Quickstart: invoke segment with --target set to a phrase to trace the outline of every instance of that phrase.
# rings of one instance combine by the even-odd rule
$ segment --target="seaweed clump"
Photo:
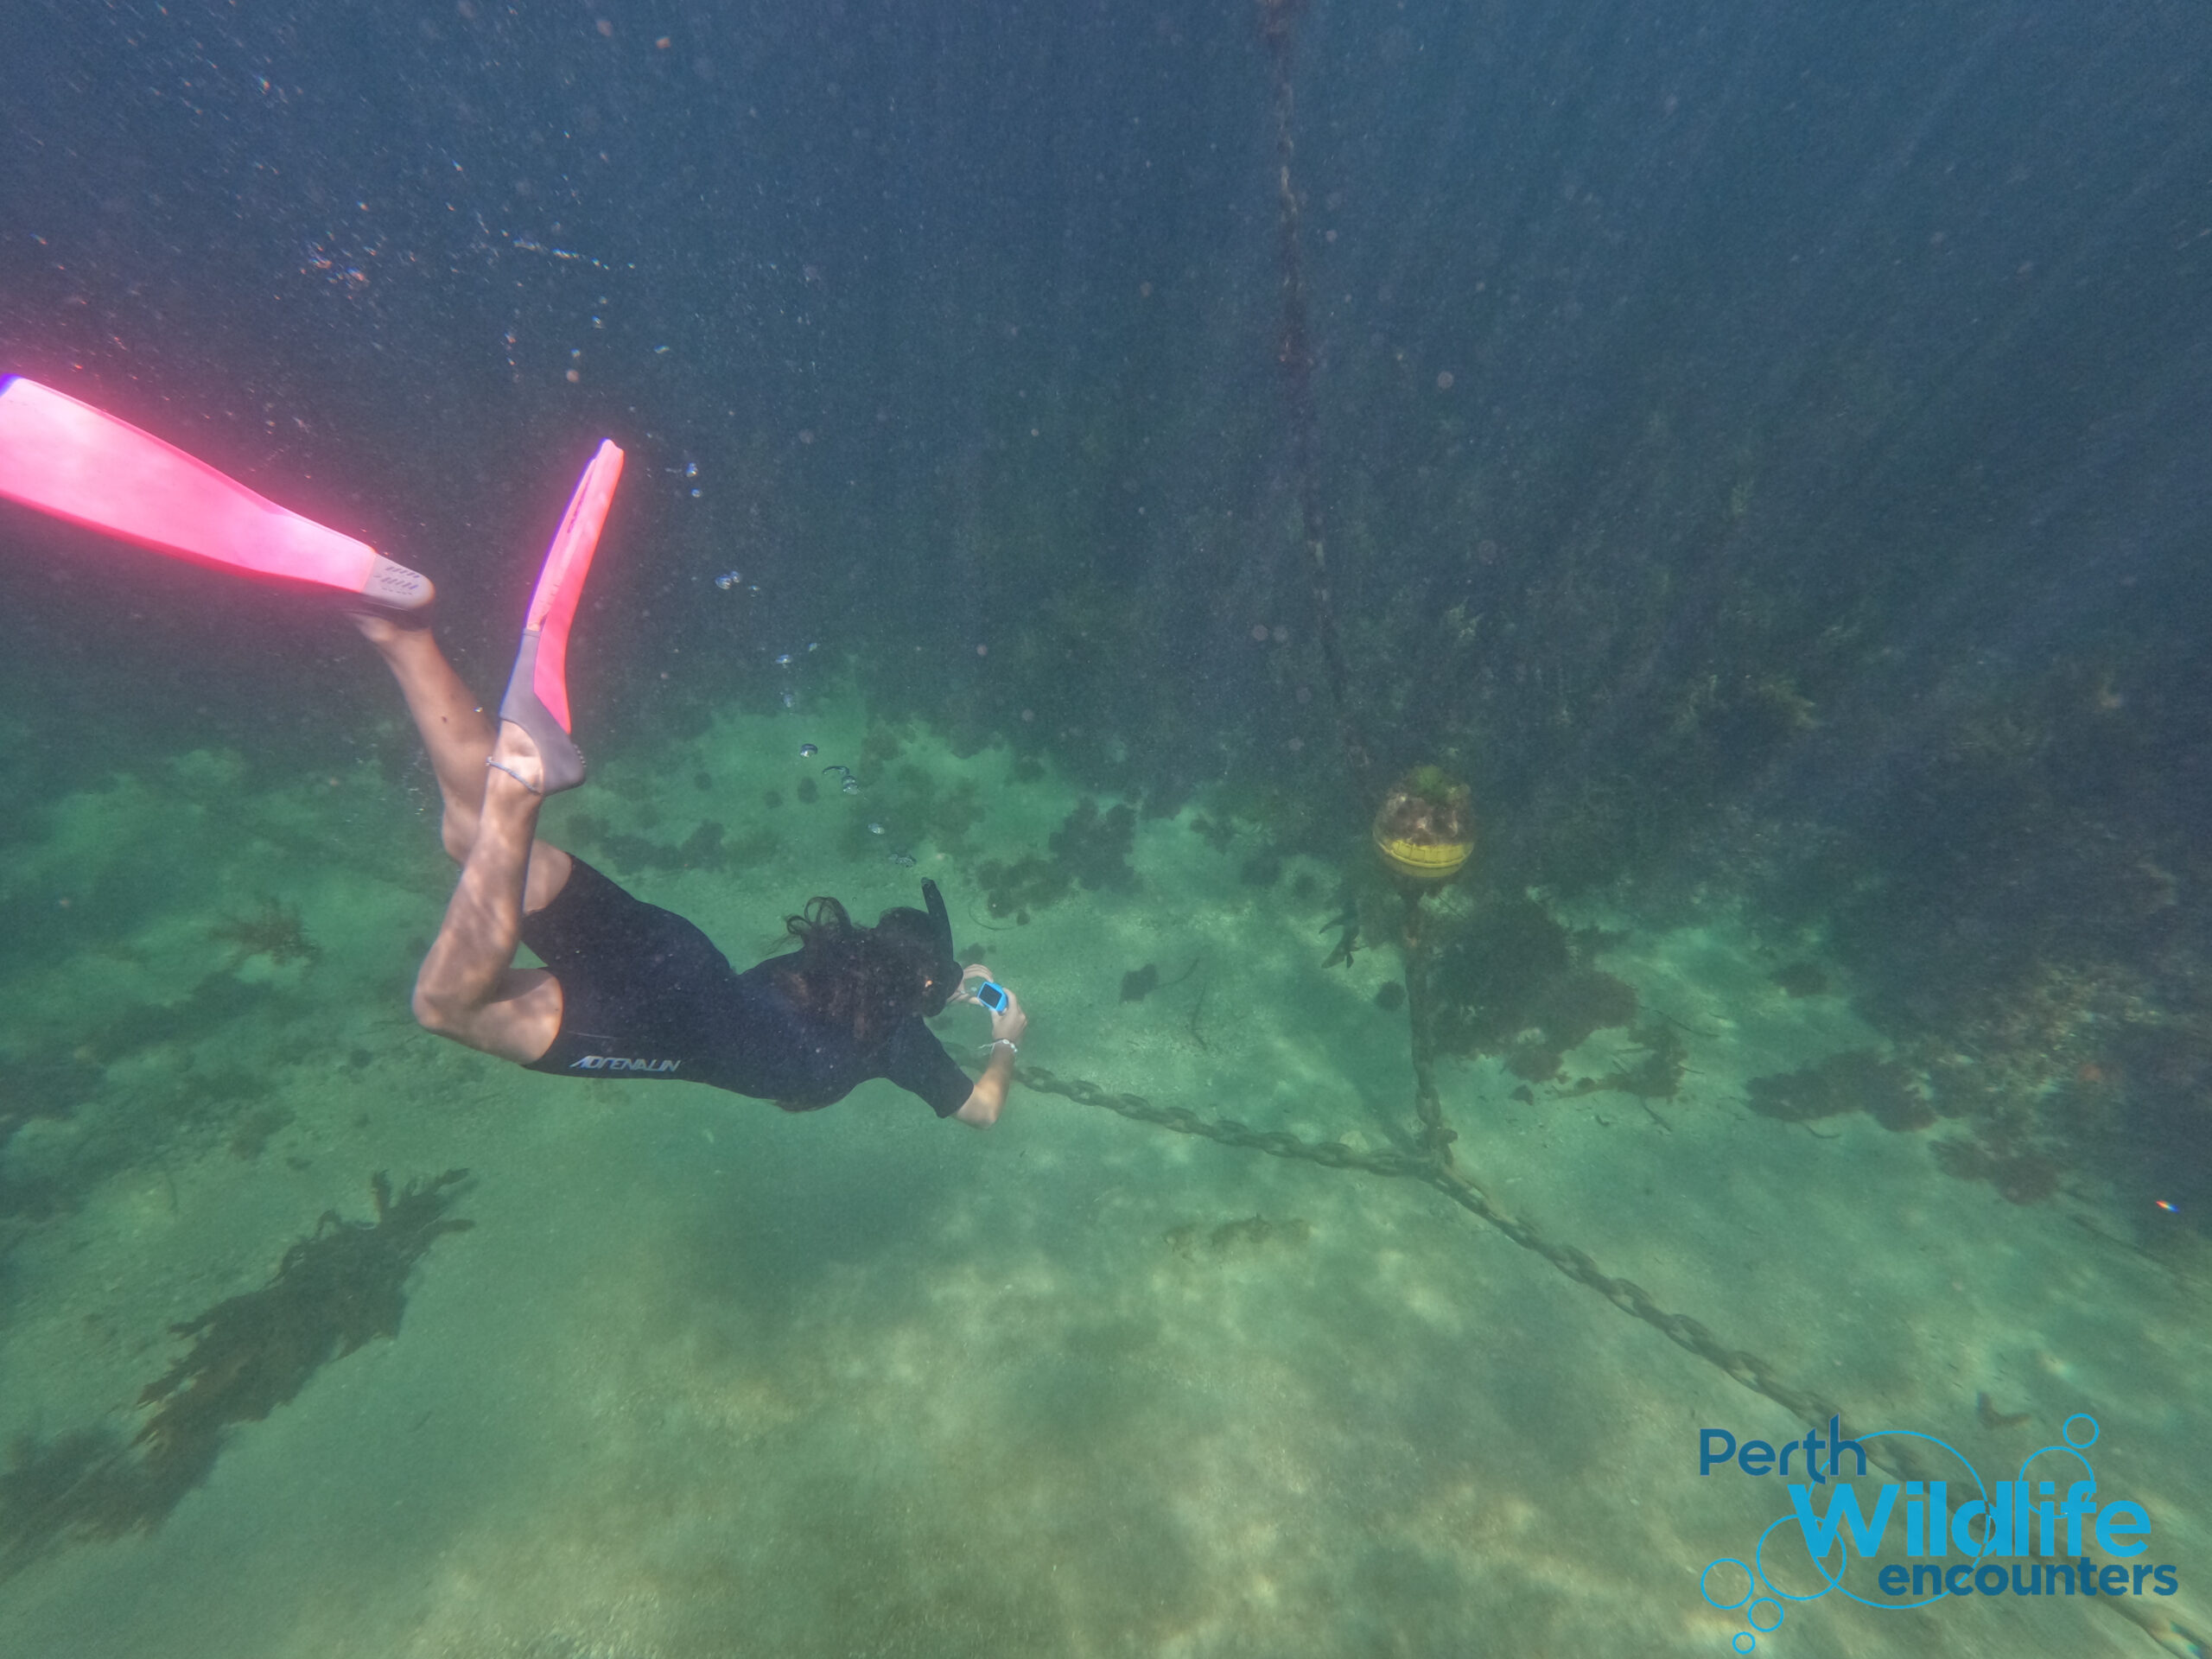
[[[1643,1052],[1641,1060],[1597,1077],[1582,1077],[1566,1092],[1575,1096],[1606,1091],[1629,1094],[1646,1102],[1653,1098],[1674,1098],[1687,1067],[1687,1046],[1674,1027],[1656,1020],[1643,1022],[1630,1032],[1630,1041]]]
[[[1049,838],[1050,860],[1029,854],[1014,861],[990,860],[977,867],[976,877],[986,892],[990,913],[1027,925],[1032,911],[1058,901],[1078,883],[1085,888],[1127,890],[1135,886],[1135,873],[1128,861],[1133,845],[1137,815],[1126,803],[1102,813],[1095,798],[1084,798]]]
[[[1032,854],[1013,861],[989,860],[979,866],[976,875],[987,893],[987,906],[995,917],[1012,917],[1018,925],[1028,925],[1033,908],[1042,908],[1065,896],[1072,883],[1061,866]]]
[[[258,911],[250,917],[226,918],[211,930],[213,938],[234,947],[230,967],[235,969],[255,956],[265,956],[277,967],[298,962],[311,967],[320,960],[321,950],[307,937],[300,911],[272,899],[264,900]]]
[[[1601,1028],[1630,1026],[1638,1014],[1636,992],[1627,982],[1588,965],[1587,953],[1541,903],[1521,895],[1480,906],[1462,930],[1435,952],[1429,983],[1435,1041],[1444,1052],[1504,1055],[1510,1070],[1534,1084],[1558,1075],[1564,1055]],[[1671,1095],[1672,1089],[1651,1089],[1631,1091]]]
[[[1056,861],[1085,888],[1125,891],[1135,886],[1135,874],[1127,861],[1133,849],[1136,817],[1134,809],[1123,803],[1102,814],[1095,799],[1085,797],[1050,837],[1048,844]]]
[[[1911,1075],[1904,1066],[1863,1049],[1834,1054],[1815,1066],[1748,1079],[1745,1090],[1753,1112],[1784,1122],[1804,1122],[1863,1109],[1890,1131],[1907,1132],[1924,1128],[1936,1122],[1936,1110],[1914,1086]]]
[[[1217,822],[1201,813],[1194,816],[1190,827],[1193,832],[1199,834],[1217,852],[1225,853],[1238,832],[1236,824],[1225,817]]]
[[[0,1575],[11,1573],[64,1541],[115,1537],[155,1529],[213,1468],[232,1424],[258,1420],[295,1398],[321,1365],[399,1330],[410,1272],[437,1237],[474,1224],[443,1213],[467,1171],[454,1168],[429,1180],[410,1181],[396,1199],[383,1172],[372,1177],[376,1222],[347,1221],[327,1211],[310,1235],[292,1243],[265,1287],[225,1300],[173,1331],[195,1339],[190,1351],[143,1390],[137,1403],[156,1408],[128,1446],[99,1429],[70,1431],[43,1445],[28,1437],[16,1440],[0,1482]]]

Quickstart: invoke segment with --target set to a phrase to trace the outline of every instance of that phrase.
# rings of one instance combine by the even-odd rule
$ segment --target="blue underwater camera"
[[[993,1014],[1003,1013],[1008,1005],[1008,994],[1003,987],[991,981],[986,980],[977,983],[974,994],[977,1001]]]

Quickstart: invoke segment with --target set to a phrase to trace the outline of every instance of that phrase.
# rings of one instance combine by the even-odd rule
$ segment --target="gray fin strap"
[[[524,634],[499,712],[500,719],[515,723],[529,734],[539,751],[543,768],[543,794],[549,796],[575,786],[584,780],[586,762],[571,736],[553,716],[532,688],[540,634],[533,630]]]

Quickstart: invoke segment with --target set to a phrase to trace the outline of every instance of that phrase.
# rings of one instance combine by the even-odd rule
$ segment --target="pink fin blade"
[[[531,602],[524,630],[540,634],[531,682],[537,696],[565,732],[574,733],[565,679],[566,652],[571,625],[623,466],[625,453],[609,439],[602,442],[582,474],[556,534]]]
[[[289,578],[370,596],[398,609],[426,601],[429,586],[367,544],[276,505],[221,472],[128,423],[20,375],[0,384],[0,494],[48,514],[162,551],[258,575]]]

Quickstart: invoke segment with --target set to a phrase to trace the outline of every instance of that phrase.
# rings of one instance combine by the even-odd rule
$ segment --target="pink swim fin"
[[[531,601],[520,647],[499,715],[522,727],[537,744],[543,766],[543,793],[549,795],[582,782],[585,763],[572,738],[573,726],[565,679],[567,643],[578,602],[623,466],[625,453],[611,441],[603,441],[581,477],[554,538]]]
[[[432,589],[423,576],[385,557],[367,544],[284,509],[191,455],[114,416],[17,375],[0,382],[0,494],[43,512],[162,551],[258,575],[296,579],[359,596],[380,608],[404,614],[428,605]]]

